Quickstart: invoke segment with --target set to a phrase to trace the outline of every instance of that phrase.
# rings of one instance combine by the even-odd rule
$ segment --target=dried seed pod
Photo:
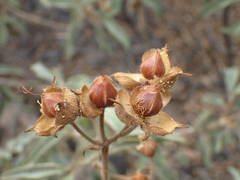
[[[117,95],[117,91],[110,78],[106,75],[102,75],[95,79],[92,85],[89,90],[89,96],[91,101],[99,108],[103,108],[109,106],[110,106],[114,103],[109,99],[115,99]]]
[[[62,92],[51,92],[43,94],[42,99],[42,110],[46,116],[51,117],[55,117],[56,115],[56,105],[60,102],[62,101],[64,96]]]
[[[155,154],[157,149],[157,145],[155,141],[152,139],[148,139],[142,142],[137,146],[137,150],[138,150],[144,154],[145,156],[149,157],[153,157]]]
[[[131,180],[148,180],[148,177],[143,174],[138,172],[139,173],[136,173],[133,177],[132,175]]]
[[[156,115],[161,109],[163,105],[162,104],[162,100],[161,95],[159,91],[155,86],[151,85],[147,85],[145,86],[141,86],[137,88],[134,89],[131,95],[130,101],[134,111],[139,117],[144,118],[144,117]]]
[[[158,49],[152,49],[144,53],[144,55],[142,57],[142,64],[140,66],[140,71],[143,75],[145,78],[150,79],[154,79],[155,76],[160,77],[166,72],[165,68],[164,63],[161,57],[160,52]]]

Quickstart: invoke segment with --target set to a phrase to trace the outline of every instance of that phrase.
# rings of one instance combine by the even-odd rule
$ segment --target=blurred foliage
[[[237,3],[240,3],[240,0],[208,0],[210,1],[205,1],[203,9],[201,12],[201,15],[208,16],[212,15],[217,12],[222,11],[226,8],[231,6]],[[240,24],[235,24],[228,27],[224,27],[223,30],[224,33],[232,35],[239,35],[240,33]]]

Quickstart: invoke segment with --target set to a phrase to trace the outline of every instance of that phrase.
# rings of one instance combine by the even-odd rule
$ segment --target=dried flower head
[[[33,127],[26,130],[26,132],[31,131],[35,131],[37,135],[42,136],[55,136],[57,131],[61,129],[67,124],[75,120],[76,116],[80,115],[79,114],[79,107],[78,98],[70,89],[66,88],[57,87],[54,81],[50,87],[43,89],[43,92],[41,96],[41,102],[40,104],[41,108],[40,110],[42,114]]]

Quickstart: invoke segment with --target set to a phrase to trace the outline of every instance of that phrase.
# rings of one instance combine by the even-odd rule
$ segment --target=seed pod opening
[[[147,86],[142,86],[135,89],[133,91],[131,95],[130,101],[133,108],[133,109],[138,116],[142,118],[155,115],[161,110],[162,106],[162,102],[161,95],[158,89],[154,86],[150,85],[145,85]]]
[[[95,79],[92,85],[89,90],[89,97],[93,104],[94,103],[98,108],[102,108],[107,107],[112,105],[114,103],[110,100],[113,99],[115,99],[117,95],[117,91],[110,78],[106,75],[102,75]]]
[[[63,100],[63,96],[64,97],[62,92],[51,92],[47,93],[44,93],[42,97],[42,109],[45,115],[47,115],[49,117],[55,117],[56,115],[56,105]]]

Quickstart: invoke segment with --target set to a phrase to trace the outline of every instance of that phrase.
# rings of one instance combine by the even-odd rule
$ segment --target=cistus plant
[[[144,134],[140,139],[140,144],[137,149],[148,157],[153,157],[157,149],[157,145],[153,139],[149,138],[153,134],[161,136],[172,133],[177,128],[185,128],[187,126],[174,120],[171,116],[161,110],[171,101],[171,95],[170,90],[176,81],[178,76],[190,76],[190,74],[182,72],[182,68],[171,66],[168,55],[168,49],[165,47],[161,49],[151,49],[144,53],[142,57],[142,62],[140,66],[140,73],[128,73],[118,72],[111,75],[123,89],[117,89],[109,75],[101,75],[95,79],[90,87],[84,85],[77,91],[64,87],[58,87],[54,78],[51,86],[44,89],[41,95],[40,110],[42,115],[32,127],[26,130],[26,132],[33,131],[39,136],[53,136],[57,137],[57,132],[64,128],[68,123],[95,148],[93,149],[101,151],[101,165],[98,166],[101,172],[102,180],[109,180],[108,164],[109,158],[109,146],[120,138],[129,134],[138,126],[143,130]],[[113,106],[117,116],[126,126],[116,134],[111,137],[107,137],[105,131],[105,122],[104,115],[105,109]],[[75,121],[77,115],[91,119],[99,117],[99,138],[95,139],[91,137],[81,129]],[[148,179],[147,175],[141,174],[140,172],[130,177],[124,178],[137,180],[142,179]],[[37,95],[30,91],[24,88],[24,93]]]

